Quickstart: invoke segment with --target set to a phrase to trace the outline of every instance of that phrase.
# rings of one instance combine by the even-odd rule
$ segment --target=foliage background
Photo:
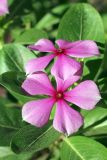
[[[39,0],[8,0],[10,13],[4,17],[0,17],[0,65],[1,63],[0,72],[0,85],[1,83],[0,92],[0,160],[45,160],[67,160],[65,159],[75,160],[92,160],[92,157],[88,157],[88,153],[94,155],[96,160],[107,160],[107,149],[106,151],[107,143],[107,61],[107,51],[105,46],[107,46],[107,0]],[[99,37],[97,37],[99,47],[101,51],[101,56],[98,58],[94,58],[85,60],[85,64],[84,68],[83,79],[91,79],[95,81],[98,85],[100,89],[103,98],[101,102],[97,105],[96,109],[89,112],[81,111],[81,112],[85,117],[85,124],[83,128],[76,134],[77,138],[74,134],[72,139],[68,140],[65,140],[63,144],[62,143],[64,137],[59,135],[51,126],[51,122],[46,126],[40,130],[23,122],[21,115],[21,108],[23,104],[27,101],[36,98],[27,96],[21,91],[20,86],[23,80],[25,79],[24,66],[27,61],[32,58],[42,55],[37,52],[32,52],[27,49],[26,46],[33,43],[39,39],[44,37],[45,38],[49,37],[53,41],[58,37],[62,37],[63,31],[66,37],[67,36],[66,31],[68,30],[68,27],[63,28],[63,23],[61,20],[66,11],[71,7],[75,1],[76,5],[79,1],[80,3],[84,2],[90,4],[95,7],[100,14],[102,18],[104,26],[104,36],[103,34],[103,30],[100,23],[98,24],[96,16],[96,22],[97,26],[94,26],[97,31]],[[78,22],[78,17],[75,16],[73,21]],[[93,27],[90,23],[87,25],[87,29]],[[71,148],[69,144],[75,147],[76,152]],[[28,147],[31,142],[34,142],[30,149]],[[28,148],[28,152],[23,152],[24,148]],[[70,16],[72,18],[71,14],[67,19],[69,23]],[[41,138],[37,141],[40,134]],[[47,68],[47,72],[49,73],[49,68]],[[59,25],[60,31],[57,30]],[[85,138],[84,136],[89,137],[89,139]],[[78,156],[77,152],[81,153]],[[8,147],[11,146],[12,150]],[[83,157],[81,156],[84,151]],[[41,135],[46,132],[43,136]],[[68,154],[69,155],[68,159],[67,158]],[[101,39],[105,39],[105,41]]]

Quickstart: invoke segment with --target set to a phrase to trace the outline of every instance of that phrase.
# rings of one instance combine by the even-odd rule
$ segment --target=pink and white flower
[[[22,87],[28,94],[33,95],[47,95],[48,97],[43,99],[37,100],[35,100],[28,102],[23,106],[22,113],[23,120],[35,126],[40,127],[41,127],[47,123],[49,119],[53,106],[56,104],[56,111],[55,116],[53,121],[53,125],[56,130],[63,133],[67,135],[69,135],[75,132],[81,127],[83,123],[83,119],[79,112],[69,106],[69,102],[70,102],[78,106],[83,109],[89,110],[94,108],[101,98],[99,91],[96,85],[93,81],[89,80],[87,80],[81,83],[74,88],[68,90],[69,87],[79,80],[79,76],[71,76],[69,79],[65,80],[65,81],[58,77],[54,78],[56,79],[57,86],[56,89],[53,87],[47,75],[43,72],[37,72],[33,74],[28,76],[27,79],[23,82]]]
[[[8,3],[7,0],[0,0],[0,15],[3,15],[9,13],[8,7]]]
[[[52,75],[57,76],[65,80],[72,75],[77,74],[81,74],[82,70],[81,64],[74,59],[75,58],[83,58],[87,57],[98,56],[99,55],[99,51],[97,46],[95,42],[90,40],[86,40],[80,41],[70,42],[63,40],[56,40],[57,47],[56,49],[54,45],[50,40],[46,39],[40,39],[38,42],[33,45],[30,45],[29,48],[33,50],[36,50],[42,52],[51,52],[51,54],[38,58],[33,59],[28,62],[25,68],[28,75],[37,71],[42,71],[49,63],[52,59],[56,57],[56,60],[53,66],[51,71]],[[70,56],[72,57],[74,58],[70,58]]]

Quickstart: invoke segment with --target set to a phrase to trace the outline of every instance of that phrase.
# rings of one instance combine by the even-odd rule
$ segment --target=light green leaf
[[[103,108],[103,106],[99,107],[98,105],[98,107],[90,111],[86,111],[84,113],[84,111],[82,112],[84,116],[84,124],[82,133],[87,136],[91,136],[96,135],[94,136],[102,134],[107,134],[107,120],[106,122],[107,116],[107,108]]]
[[[96,107],[95,109],[88,111],[87,112],[87,113],[84,118],[84,128],[86,128],[92,125],[96,125],[104,121],[105,121],[105,119],[107,116],[107,109],[106,108]]]
[[[66,158],[70,160],[107,160],[107,149],[101,144],[97,142],[96,141],[86,137],[78,136],[74,136],[76,137],[67,138],[64,140],[61,150],[61,160],[65,160]]]
[[[104,24],[105,36],[106,42],[107,40],[107,14],[103,14],[102,16],[103,24]]]
[[[14,154],[10,149],[9,147],[0,147],[0,159],[1,160],[1,158],[3,158],[10,155],[14,155]]]
[[[8,71],[16,71],[16,72],[18,71],[23,72],[25,69],[24,68],[26,64],[28,61],[28,60],[32,59],[36,57],[31,51],[23,46],[22,46],[18,44],[10,44],[8,45],[4,45],[4,46],[0,51],[0,63],[1,65],[0,70],[0,74],[1,74]]]
[[[12,150],[8,147],[0,147],[0,160],[30,160],[28,159],[32,158],[32,156],[33,154],[28,152],[28,153],[25,154],[25,153],[17,155],[11,151]]]
[[[105,121],[91,128],[84,133],[84,135],[89,136],[103,135],[107,135],[107,121],[106,119]],[[107,115],[106,118],[107,119]],[[106,110],[106,112],[107,112],[107,111]]]

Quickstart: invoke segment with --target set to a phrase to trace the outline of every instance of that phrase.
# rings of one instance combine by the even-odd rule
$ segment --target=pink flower
[[[49,63],[52,59],[56,57],[57,61],[56,59],[55,63],[52,68],[51,73],[55,76],[57,76],[65,80],[66,79],[70,76],[75,74],[79,72],[80,75],[82,71],[82,68],[79,62],[72,58],[72,60],[69,56],[76,58],[83,58],[87,57],[98,56],[99,55],[99,51],[97,46],[95,42],[90,40],[78,41],[74,42],[70,42],[63,40],[56,40],[56,45],[57,43],[58,48],[55,48],[53,44],[50,40],[46,39],[42,39],[33,45],[30,45],[29,48],[33,50],[37,50],[41,52],[51,52],[51,54],[38,58],[33,59],[28,62],[25,68],[26,68],[26,70],[27,74],[34,73],[34,72],[43,70]]]
[[[0,0],[0,15],[3,15],[10,12],[8,10],[8,5],[7,0]]]
[[[65,80],[65,81],[58,77],[56,77],[57,87],[56,91],[52,85],[47,75],[43,72],[36,72],[35,74],[29,75],[25,81],[23,82],[22,87],[28,94],[33,95],[47,95],[48,97],[43,99],[31,101],[26,103],[23,107],[22,112],[22,116],[25,121],[35,126],[40,127],[41,127],[47,123],[49,119],[53,106],[56,104],[56,111],[55,116],[53,121],[53,125],[55,129],[67,135],[69,135],[75,132],[81,127],[83,123],[83,119],[79,112],[78,112],[69,106],[68,102],[70,102],[80,107],[80,108],[88,110],[93,109],[100,99],[101,99],[99,91],[96,85],[93,81],[89,80],[84,81],[74,88],[70,90],[66,90],[74,83],[79,80],[79,76],[72,76],[67,80]]]

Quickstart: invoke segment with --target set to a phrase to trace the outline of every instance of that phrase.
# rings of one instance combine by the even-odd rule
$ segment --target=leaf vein
[[[77,154],[81,159],[82,160],[86,160],[84,158],[75,148],[67,139],[67,138],[63,140],[74,150],[74,152],[78,153]]]

